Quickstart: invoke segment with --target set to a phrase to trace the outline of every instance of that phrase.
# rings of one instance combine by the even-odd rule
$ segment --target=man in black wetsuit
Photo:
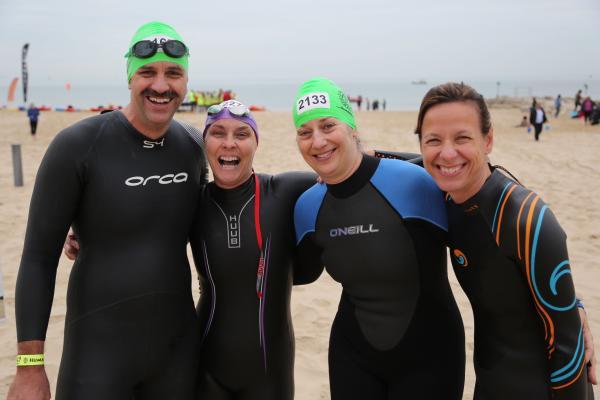
[[[32,197],[24,249],[16,286],[16,310],[18,345],[17,373],[9,393],[8,399],[50,399],[49,385],[43,365],[44,342],[53,296],[57,265],[65,235],[71,223],[79,241],[80,250],[69,280],[64,345],[56,392],[56,399],[116,400],[147,399],[190,399],[194,390],[197,358],[194,350],[198,335],[197,321],[192,298],[189,265],[186,255],[186,244],[201,185],[206,181],[206,162],[199,132],[172,119],[187,90],[187,49],[178,33],[167,24],[152,22],[142,26],[135,34],[126,56],[131,102],[125,109],[86,119],[60,132],[50,145],[39,168]]]
[[[298,196],[316,181],[313,173],[294,172],[284,173],[273,176],[253,173],[252,163],[258,142],[258,131],[256,123],[247,108],[237,101],[227,101],[209,109],[204,133],[207,155],[215,179],[202,190],[197,217],[190,238],[202,293],[198,307],[202,328],[201,366],[199,376],[199,400],[293,400],[294,340],[290,311],[290,304],[295,246],[293,223],[293,209]]]

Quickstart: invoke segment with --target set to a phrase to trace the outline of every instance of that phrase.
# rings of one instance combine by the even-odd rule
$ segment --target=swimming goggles
[[[237,104],[230,104],[232,105],[227,104],[223,105],[224,104],[219,104],[210,106],[207,110],[208,115],[212,116],[218,114],[226,109],[233,115],[240,117],[245,117],[250,115],[250,111],[244,104],[239,103]]]
[[[130,51],[130,55],[139,58],[145,59],[154,56],[159,49],[162,49],[167,56],[174,58],[181,58],[189,54],[188,50],[184,43],[178,40],[169,40],[159,43],[149,40],[143,40],[134,44]]]

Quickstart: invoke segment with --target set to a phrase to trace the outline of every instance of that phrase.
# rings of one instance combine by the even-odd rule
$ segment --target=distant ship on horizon
[[[412,80],[411,84],[416,85],[426,85],[427,83],[427,81],[423,79],[419,79],[421,80],[413,81]]]

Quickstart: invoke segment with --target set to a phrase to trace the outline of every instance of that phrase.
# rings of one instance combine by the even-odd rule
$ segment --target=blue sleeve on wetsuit
[[[410,163],[389,159],[382,159],[378,168],[371,179],[371,183],[390,203],[395,210],[405,219],[420,219],[432,223],[447,232],[448,226],[443,195],[429,174],[422,168]]]
[[[315,184],[300,196],[295,206],[294,213],[294,221],[296,236],[296,243],[299,244],[304,236],[308,233],[315,231],[315,227],[318,214],[320,208],[327,190],[327,186],[324,184]]]

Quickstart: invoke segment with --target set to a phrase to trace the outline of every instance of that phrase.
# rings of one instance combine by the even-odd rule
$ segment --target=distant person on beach
[[[474,399],[500,400],[511,399],[543,399],[586,400],[594,398],[589,380],[595,383],[595,372],[589,367],[584,349],[587,345],[586,329],[580,317],[580,302],[576,299],[566,245],[566,236],[550,209],[536,194],[501,172],[501,168],[490,166],[488,157],[492,150],[494,135],[489,112],[483,97],[472,88],[461,83],[447,83],[433,88],[426,94],[421,104],[415,133],[418,134],[424,166],[445,193],[449,225],[448,236],[451,259],[455,273],[472,306],[475,323],[474,363],[476,375]]]
[[[574,99],[574,110],[572,111],[579,111],[581,105],[582,97],[582,91],[581,89],[577,91],[577,92]]]
[[[386,109],[386,101],[387,100],[383,99],[382,104],[382,110],[385,111]]]
[[[371,107],[371,103],[369,99],[370,98],[366,98],[366,107],[367,111],[370,111]]]
[[[523,116],[519,124],[517,125],[514,126],[516,127],[529,127],[529,122],[527,116]]]
[[[558,94],[556,98],[554,103],[555,109],[554,117],[557,118],[560,112],[561,107],[562,103],[562,99],[560,94]]]
[[[588,125],[587,124],[590,119],[592,113],[594,108],[594,104],[590,97],[588,95],[583,101],[581,107],[584,119],[584,124]]]
[[[373,111],[377,111],[379,108],[379,100],[376,99],[372,101],[372,109]]]
[[[27,114],[30,124],[30,131],[32,136],[35,136],[37,128],[40,112],[40,111],[32,102],[27,110]]]
[[[191,288],[191,277],[186,245],[201,187],[207,180],[207,169],[200,131],[172,119],[187,92],[188,49],[182,38],[171,26],[158,22],[143,24],[136,32],[127,49],[127,72],[131,102],[122,110],[87,118],[60,132],[49,146],[39,168],[32,197],[24,246],[15,293],[18,348],[17,371],[8,394],[8,400],[50,398],[49,384],[44,367],[44,343],[53,299],[57,265],[64,239],[71,224],[79,241],[79,255],[70,274],[65,321],[64,344],[56,391],[56,400],[159,399],[192,399],[196,388],[199,332]]]
[[[294,213],[299,267],[311,280],[316,280],[325,268],[334,279],[342,284],[340,303],[331,330],[329,346],[329,380],[332,400],[436,399],[457,400],[462,398],[465,360],[463,325],[447,279],[445,239],[447,225],[443,196],[429,175],[421,167],[402,161],[377,158],[361,154],[359,136],[351,106],[343,91],[331,81],[319,77],[304,82],[297,92],[293,113],[298,148],[305,161],[322,179],[323,183],[315,184],[298,199]],[[318,102],[306,105],[305,98],[317,97]]]
[[[546,114],[540,103],[535,102],[535,107],[531,109],[529,120],[530,124],[533,125],[535,134],[535,140],[538,141],[544,125],[547,121]]]
[[[531,105],[529,109],[530,113],[532,112],[536,109],[536,105],[538,104],[536,99],[537,98],[533,97]]]
[[[600,107],[597,106],[599,105],[595,105],[595,106],[590,117],[590,121],[591,125],[596,125],[600,123]]]

